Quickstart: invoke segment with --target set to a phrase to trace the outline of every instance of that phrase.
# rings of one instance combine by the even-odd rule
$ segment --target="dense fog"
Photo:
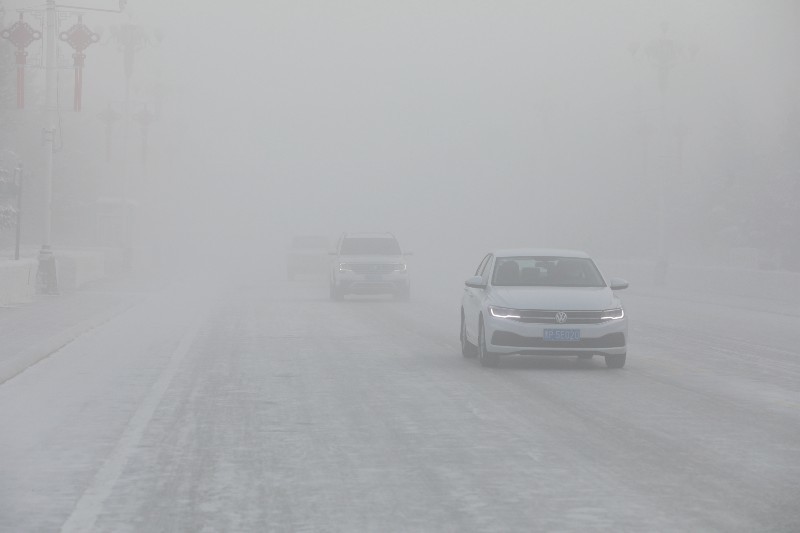
[[[797,271],[800,191],[800,33],[800,7],[794,1],[579,1],[211,2],[135,0],[120,15],[88,13],[83,20],[101,34],[101,42],[87,49],[83,113],[71,112],[73,73],[66,67],[59,73],[60,127],[54,179],[54,205],[84,205],[99,197],[119,197],[127,181],[129,194],[138,204],[136,232],[137,261],[196,252],[217,257],[282,250],[293,234],[323,234],[333,239],[342,231],[392,231],[416,254],[442,261],[457,250],[478,260],[487,248],[511,246],[581,247],[598,256],[628,259],[667,255],[671,262],[723,264],[743,260]],[[38,172],[43,74],[29,73],[29,105],[24,112],[13,110],[13,48],[3,41],[3,144],[24,155],[30,171]],[[125,86],[119,27],[130,23],[142,29],[131,75],[131,114],[147,104],[160,115],[148,128],[147,169],[140,164],[142,133],[138,124],[118,121],[111,132],[111,158],[104,160],[105,128],[97,116],[108,104],[120,108]],[[80,241],[80,229],[55,231],[56,242]],[[6,24],[25,2],[5,1]],[[38,216],[33,215],[24,236],[36,243]],[[85,0],[86,5],[103,8],[101,0]],[[34,184],[29,208],[37,211]],[[68,66],[70,50],[64,49],[61,62]],[[663,251],[658,248],[663,217]]]
[[[799,0],[0,0],[0,531],[800,531],[800,38]]]

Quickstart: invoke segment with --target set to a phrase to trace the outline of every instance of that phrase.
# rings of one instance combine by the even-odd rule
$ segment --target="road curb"
[[[5,360],[0,363],[0,386],[28,369],[59,351],[83,335],[119,316],[138,304],[141,300],[137,300],[115,306],[112,310],[102,313],[64,330],[55,335],[43,340]]]

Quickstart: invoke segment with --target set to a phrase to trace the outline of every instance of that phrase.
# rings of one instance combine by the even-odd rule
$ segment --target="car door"
[[[464,291],[463,304],[467,337],[473,343],[477,343],[478,329],[478,319],[483,302],[485,298],[485,289],[470,287],[465,286]],[[492,254],[487,254],[481,262],[475,272],[475,276],[481,276],[484,282],[488,281],[488,275],[493,258]]]

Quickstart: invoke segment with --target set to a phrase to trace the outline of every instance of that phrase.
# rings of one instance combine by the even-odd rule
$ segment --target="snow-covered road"
[[[224,291],[171,290],[152,294],[0,386],[0,531],[364,531],[427,530],[431,531],[642,530],[797,531],[800,526],[800,319],[793,310],[633,292],[624,295],[632,325],[627,367],[609,371],[601,359],[520,358],[490,370],[461,358],[458,347],[458,299],[417,294],[409,304],[380,299],[329,302],[325,285],[302,280],[291,284],[242,286]]]

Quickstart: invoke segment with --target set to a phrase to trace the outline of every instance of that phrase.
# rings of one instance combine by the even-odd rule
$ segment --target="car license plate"
[[[580,329],[544,329],[544,340],[549,341],[580,341]]]

